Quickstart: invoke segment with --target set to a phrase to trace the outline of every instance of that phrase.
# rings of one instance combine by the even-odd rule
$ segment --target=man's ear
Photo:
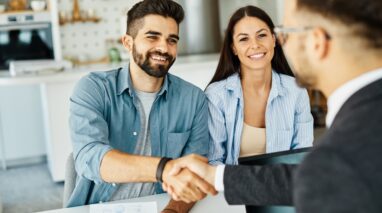
[[[127,34],[126,34],[121,38],[123,46],[130,52],[131,50],[132,52],[133,46],[133,40],[132,36],[131,36]]]
[[[322,59],[326,57],[329,53],[330,49],[330,40],[327,33],[324,29],[320,28],[317,28],[313,30],[313,46],[315,53],[316,51],[316,56],[318,59]]]

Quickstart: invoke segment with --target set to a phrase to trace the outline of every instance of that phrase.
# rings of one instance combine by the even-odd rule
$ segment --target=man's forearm
[[[162,211],[162,213],[186,213],[190,211],[191,209],[195,204],[195,202],[187,203],[186,203],[182,201],[176,201],[172,199],[171,199],[167,205]]]
[[[133,155],[125,153],[119,151],[114,149],[106,153],[102,160],[100,167],[100,173],[103,180],[107,182],[114,183],[140,182],[156,182],[156,172],[157,168],[160,158],[143,156]]]

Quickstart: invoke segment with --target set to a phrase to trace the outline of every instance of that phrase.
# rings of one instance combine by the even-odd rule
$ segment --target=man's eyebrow
[[[156,35],[163,35],[159,32],[150,30],[145,33],[145,34]]]

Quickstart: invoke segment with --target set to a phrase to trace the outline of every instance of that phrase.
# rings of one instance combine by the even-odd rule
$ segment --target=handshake
[[[174,200],[179,201],[183,201],[188,203],[195,202],[204,198],[207,194],[216,195],[217,193],[214,186],[216,167],[208,164],[208,159],[204,157],[194,154],[192,154],[187,156],[173,160],[169,161],[166,165],[163,172],[162,179],[163,181],[162,186],[164,190],[168,192]]]

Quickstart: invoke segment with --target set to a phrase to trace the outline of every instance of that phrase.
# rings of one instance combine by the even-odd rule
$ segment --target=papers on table
[[[100,204],[90,205],[90,213],[156,213],[158,212],[157,207],[157,203],[155,202],[141,202],[139,203],[126,203],[106,204]]]

